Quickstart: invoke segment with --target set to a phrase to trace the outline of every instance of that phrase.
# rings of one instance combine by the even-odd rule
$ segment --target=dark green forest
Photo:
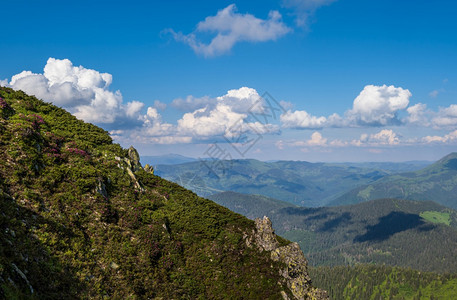
[[[276,232],[292,241],[298,242],[312,266],[354,265],[360,263],[374,263],[411,268],[424,271],[447,272],[457,272],[457,211],[431,202],[414,201],[394,199],[381,199],[348,206],[312,208],[289,206],[283,202],[261,196],[247,195],[230,192],[225,192],[209,197],[214,201],[248,217],[253,218],[265,215],[271,218]]]
[[[439,274],[428,272],[422,272],[410,269],[377,265],[358,265],[354,267],[347,266],[310,268],[310,273],[316,286],[326,289],[332,299],[401,299],[415,300],[438,299],[447,300],[456,298],[457,294],[457,274]]]

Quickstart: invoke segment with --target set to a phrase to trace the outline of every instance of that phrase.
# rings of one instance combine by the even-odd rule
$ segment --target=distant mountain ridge
[[[250,159],[241,160],[223,161],[218,162],[217,167],[223,166],[224,168],[211,168],[211,163],[199,161],[175,165],[157,165],[155,170],[158,175],[175,182],[193,191],[201,196],[207,197],[218,192],[231,191],[248,194],[256,194],[271,197],[297,205],[312,207],[324,206],[345,193],[361,185],[370,183],[393,173],[390,169],[399,170],[419,169],[422,165],[395,163],[373,163],[377,168],[381,164],[386,168],[382,170],[370,167],[370,163],[365,163],[358,166],[330,163],[312,163],[301,161],[286,161],[266,162]]]
[[[332,201],[328,204],[334,206],[348,204],[358,203],[379,198],[394,198],[427,201],[434,201],[451,208],[457,209],[457,153],[451,153],[431,165],[416,171],[387,176],[376,181],[356,188],[352,190]]]
[[[170,165],[179,164],[197,161],[197,159],[190,157],[183,156],[178,154],[166,154],[168,155],[152,156],[141,156],[141,161],[143,165],[148,164],[155,167],[158,165]]]

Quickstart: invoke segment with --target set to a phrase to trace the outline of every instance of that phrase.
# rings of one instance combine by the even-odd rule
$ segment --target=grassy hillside
[[[432,201],[436,202],[451,208],[457,209],[457,153],[451,153],[430,166],[417,171],[388,176],[380,179],[372,183],[358,187],[331,202],[330,205],[340,205],[358,203],[374,199],[383,198],[393,198]]]
[[[255,243],[247,243],[257,231],[253,222],[162,178],[144,170],[138,162],[138,155],[134,149],[127,150],[112,142],[108,134],[98,127],[82,122],[63,110],[11,89],[0,88],[0,298],[13,299],[149,299],[157,297],[165,299],[193,299],[226,298],[279,299],[282,292],[293,298],[283,271],[288,266],[283,262],[271,258],[270,251],[260,251]],[[300,286],[305,294],[312,289],[306,280]],[[274,243],[283,246],[290,242],[274,237]]]
[[[215,201],[252,218],[266,215],[270,217],[277,232],[290,240],[298,242],[313,266],[330,265],[353,265],[359,263],[377,263],[395,266],[408,267],[424,271],[449,272],[457,272],[457,212],[453,210],[432,202],[424,202],[389,199],[381,199],[348,206],[315,208],[292,207],[284,207],[282,202],[270,199],[266,202],[257,196],[228,193],[224,193],[212,196]]]
[[[389,171],[382,171],[370,168],[347,166],[343,164],[330,164],[295,161],[264,162],[248,159],[250,160],[236,160],[221,162],[222,168],[207,168],[212,164],[199,161],[176,165],[159,165],[156,169],[157,174],[190,189],[200,195],[206,197],[213,194],[225,191],[231,191],[248,194],[256,194],[271,197],[297,205],[312,207],[322,206],[355,187],[372,182],[386,175],[390,174]]]

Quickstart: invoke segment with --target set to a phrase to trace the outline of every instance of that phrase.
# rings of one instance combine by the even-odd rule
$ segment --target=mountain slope
[[[244,160],[218,161],[214,168],[211,161],[200,161],[176,165],[158,165],[156,169],[157,174],[192,190],[201,196],[208,197],[209,195],[225,191],[232,191],[247,194],[256,194],[271,197],[297,205],[313,207],[326,205],[330,201],[358,186],[369,183],[391,173],[369,168],[347,166],[343,164],[335,164],[313,163],[298,161],[263,162],[250,159]]]
[[[0,88],[0,298],[15,299],[67,299],[82,298],[144,299],[159,297],[167,299],[188,298],[243,298],[276,299],[286,295],[290,298],[316,297],[324,299],[326,294],[310,286],[310,279],[306,272],[306,260],[297,245],[274,235],[268,220],[251,221],[162,178],[155,176],[141,167],[138,154],[134,148],[126,150],[115,144],[104,130],[78,120],[63,110],[11,89]]]
[[[349,206],[314,208],[292,207],[283,207],[283,202],[277,201],[274,205],[274,199],[267,199],[270,204],[259,210],[265,202],[257,196],[228,193],[222,193],[211,197],[217,202],[232,208],[235,212],[244,213],[252,219],[266,214],[273,222],[276,231],[291,240],[299,243],[305,254],[314,266],[366,263],[378,263],[396,266],[409,267],[424,271],[447,272],[457,272],[457,212],[432,202],[424,202],[390,199],[380,199]]]
[[[457,153],[451,153],[430,166],[417,171],[387,176],[367,185],[356,188],[331,202],[330,205],[340,205],[358,203],[365,201],[381,198],[396,198],[403,199],[433,201],[457,210]]]

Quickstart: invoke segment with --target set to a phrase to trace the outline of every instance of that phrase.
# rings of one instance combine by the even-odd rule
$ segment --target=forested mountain
[[[417,200],[433,201],[451,208],[457,209],[457,153],[451,153],[430,166],[417,171],[387,176],[369,184],[358,187],[335,200],[330,203],[330,205],[340,205],[358,203],[374,199],[383,198],[395,198]]]
[[[257,194],[271,197],[297,205],[311,207],[322,206],[355,187],[372,182],[391,173],[390,172],[371,168],[347,166],[343,164],[312,163],[299,161],[260,162],[256,160],[248,159],[244,160],[221,161],[216,164],[217,168],[211,168],[213,164],[209,161],[200,161],[176,165],[159,165],[156,169],[156,174],[181,185],[205,197],[218,192],[231,191],[249,194]]]
[[[233,192],[223,192],[209,196],[208,198],[221,205],[233,211],[243,215],[251,219],[259,218],[265,216],[270,216],[278,212],[280,209],[293,207],[297,208],[300,206],[296,206],[290,203],[260,195],[250,195]]]
[[[310,296],[325,300],[325,293],[312,287],[306,269],[306,260],[297,245],[274,235],[268,219],[252,221],[210,201],[199,197],[192,192],[152,174],[152,168],[140,165],[138,154],[134,148],[127,150],[113,143],[107,132],[93,125],[82,122],[64,110],[17,91],[0,87],[0,299],[250,299],[300,299]]]
[[[353,267],[346,266],[310,268],[310,273],[314,280],[313,282],[318,287],[327,289],[331,299],[345,299],[349,300],[358,299],[403,299],[418,300],[425,299],[446,300],[455,299],[457,294],[457,274],[440,274],[429,272],[422,272],[410,269],[377,265],[358,265]]]
[[[425,202],[391,199],[381,199],[348,206],[315,208],[293,207],[284,207],[284,203],[270,198],[232,193],[222,193],[209,197],[216,202],[226,206],[235,211],[254,218],[266,215],[271,218],[277,233],[293,241],[298,242],[313,266],[330,265],[339,265],[363,263],[379,263],[394,266],[409,267],[424,271],[449,272],[457,272],[457,212],[453,210],[432,202]]]

